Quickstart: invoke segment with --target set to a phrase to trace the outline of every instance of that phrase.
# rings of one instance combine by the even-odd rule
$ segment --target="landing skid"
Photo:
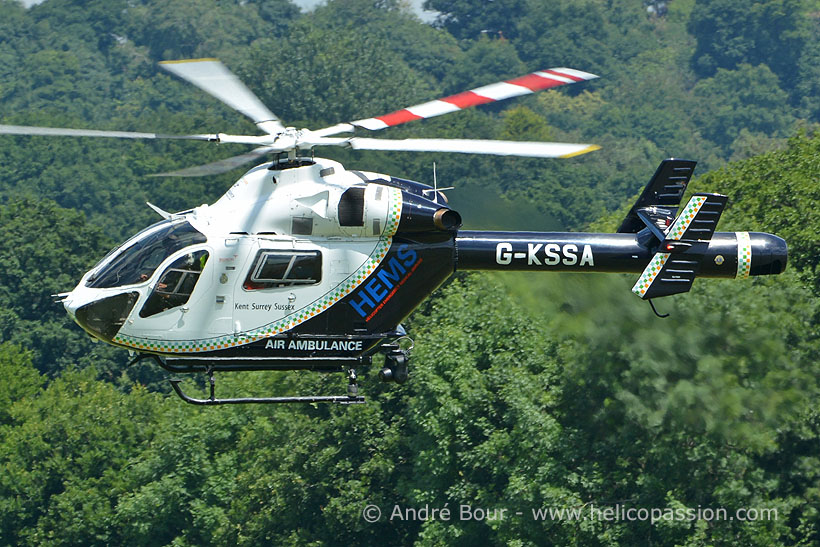
[[[197,368],[172,365],[162,360],[159,356],[151,354],[142,354],[132,360],[130,364],[133,364],[144,359],[151,359],[163,368],[172,372],[192,372],[201,371],[207,373],[209,378],[210,394],[207,399],[201,399],[190,397],[183,392],[180,386],[181,379],[170,379],[169,381],[176,394],[185,402],[196,405],[263,404],[306,403],[333,403],[346,405],[365,403],[365,397],[358,395],[357,375],[354,368],[346,368],[348,378],[347,395],[329,396],[301,396],[279,397],[250,397],[218,399],[215,395],[215,378],[214,374],[216,370],[230,371],[243,370],[267,370],[276,369],[277,367],[264,368],[257,365],[251,368],[240,368],[235,365],[228,367],[224,367],[219,364],[197,365]],[[345,368],[337,366],[332,369],[323,369],[327,371],[344,371]],[[355,363],[362,364],[360,359]]]
[[[215,398],[215,379],[213,373],[209,374],[210,394],[209,399],[196,399],[185,394],[179,386],[181,379],[170,379],[169,381],[177,395],[184,401],[191,404],[200,405],[250,404],[272,404],[295,403],[315,403],[326,402],[346,405],[351,404],[365,404],[365,397],[357,395],[358,387],[356,380],[356,374],[354,369],[349,369],[348,374],[348,395],[342,396],[304,396],[282,397],[252,397],[219,399]]]

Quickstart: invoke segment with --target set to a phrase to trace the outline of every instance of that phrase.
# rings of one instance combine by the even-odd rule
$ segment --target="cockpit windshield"
[[[188,246],[206,242],[206,237],[186,221],[167,221],[157,225],[156,229],[146,230],[134,238],[115,256],[89,278],[85,285],[92,288],[109,288],[135,284],[149,279],[160,264],[173,253]]]

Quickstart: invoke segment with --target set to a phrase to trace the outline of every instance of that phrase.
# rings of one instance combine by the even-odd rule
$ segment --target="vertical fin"
[[[617,231],[619,233],[636,233],[643,229],[645,225],[638,215],[639,209],[654,208],[660,209],[664,216],[674,217],[684,193],[691,178],[697,162],[689,160],[676,159],[675,158],[663,160]]]

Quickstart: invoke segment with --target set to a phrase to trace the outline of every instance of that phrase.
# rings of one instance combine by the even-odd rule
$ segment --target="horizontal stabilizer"
[[[666,233],[657,253],[653,257],[631,290],[643,299],[648,299],[682,293],[689,291],[699,271],[704,255],[704,243],[712,238],[728,197],[718,194],[695,194]]]
[[[643,299],[648,299],[687,292],[690,290],[699,269],[700,260],[682,254],[676,256],[671,253],[657,253],[650,262],[632,289],[632,291]]]
[[[707,241],[712,238],[728,198],[719,194],[694,194],[665,236],[667,240],[691,241]]]
[[[636,233],[645,228],[644,221],[638,216],[641,209],[654,208],[662,209],[664,214],[674,218],[683,195],[690,180],[697,162],[689,160],[673,159],[668,159],[662,161],[655,173],[617,231],[619,233]]]

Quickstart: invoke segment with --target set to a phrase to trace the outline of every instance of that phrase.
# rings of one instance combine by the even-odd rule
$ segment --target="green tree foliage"
[[[445,80],[446,89],[448,93],[455,93],[485,85],[494,81],[506,80],[526,73],[526,67],[521,61],[515,48],[510,41],[503,39],[489,38],[483,34],[466,49],[455,64],[451,67]],[[503,103],[497,106],[503,108]]]
[[[291,3],[285,0],[234,2],[175,0],[166,1],[142,0],[138,2],[86,0],[51,0],[32,9],[33,18],[53,24],[57,23],[77,41],[95,45],[105,55],[126,41],[145,47],[153,60],[188,58],[195,56],[227,54],[239,47],[245,46],[257,37],[265,33],[278,36],[285,32],[290,21],[298,16],[298,9]]]
[[[782,103],[775,114],[766,109],[781,99],[783,94],[768,81],[752,99],[761,99],[762,118],[774,121],[751,128],[741,127],[750,116],[729,117],[724,133],[739,136],[745,128],[753,138],[715,142],[701,131],[700,98],[692,92],[694,75],[685,68],[695,42],[684,32],[689,8],[673,2],[668,20],[649,20],[637,2],[564,4],[556,2],[526,2],[510,19],[521,33],[482,35],[460,43],[447,32],[422,24],[398,2],[332,1],[303,18],[286,2],[249,2],[208,4],[83,2],[81,10],[75,0],[51,0],[27,12],[9,4],[8,20],[17,22],[0,45],[8,53],[7,78],[0,82],[0,113],[6,123],[76,126],[180,133],[256,131],[251,124],[214,99],[156,69],[157,60],[185,55],[222,56],[286,123],[316,127],[385,113],[400,107],[545,67],[565,65],[598,72],[604,79],[559,91],[561,97],[591,90],[598,99],[593,110],[567,113],[559,103],[538,111],[536,100],[516,100],[547,118],[556,140],[601,143],[605,150],[570,164],[539,159],[524,170],[538,175],[506,176],[513,164],[483,157],[326,152],[357,167],[427,180],[434,160],[444,176],[478,185],[524,193],[514,181],[525,180],[527,193],[557,196],[550,202],[532,199],[546,225],[575,229],[636,191],[662,156],[696,156],[706,168],[718,166],[738,150],[758,150],[788,128],[794,116]],[[148,175],[241,153],[238,147],[209,148],[196,143],[71,142],[16,138],[14,147],[0,147],[2,164],[12,166],[5,184],[11,193],[29,187],[54,198],[62,206],[79,208],[120,240],[152,220],[142,202],[151,200],[166,209],[185,209],[216,198],[236,176],[232,174],[203,181],[147,179]],[[505,131],[497,117],[511,105],[499,104],[389,130],[385,137],[502,137]],[[807,70],[800,114],[813,116],[811,78]],[[589,195],[575,195],[577,187],[590,189]],[[272,21],[270,11],[282,14]]]
[[[548,526],[520,521],[511,512],[526,512],[530,521],[530,507],[571,504],[576,501],[575,493],[561,480],[567,470],[551,457],[561,449],[561,428],[552,410],[561,395],[556,383],[560,371],[555,360],[556,345],[543,338],[548,325],[527,315],[493,284],[474,278],[450,285],[442,298],[435,299],[427,312],[435,321],[415,319],[413,325],[419,324],[416,334],[422,341],[418,354],[424,365],[416,370],[413,389],[418,390],[409,403],[414,452],[411,506],[451,507],[454,517],[450,522],[435,521],[425,522],[419,536],[425,544],[444,544],[506,543],[510,541],[545,541],[560,543],[568,537],[555,531],[545,535]],[[463,503],[482,509],[501,507],[510,509],[506,521],[496,518],[491,521],[460,519]]]
[[[815,121],[820,120],[820,88],[820,25],[814,24],[811,28],[811,34],[800,57],[797,82],[793,95],[795,98],[794,103],[800,107],[800,117],[806,119]],[[817,20],[815,15],[813,20]]]
[[[337,29],[322,29],[308,23],[295,28],[286,41],[259,39],[248,51],[249,62],[240,69],[241,74],[260,80],[263,91],[260,95],[263,101],[275,108],[280,115],[294,123],[308,124],[318,127],[386,113],[395,109],[397,105],[408,105],[420,102],[434,94],[424,81],[414,78],[411,70],[399,55],[389,49],[377,47],[377,41],[351,28]],[[287,59],[287,71],[280,63],[280,59]],[[292,98],[283,104],[279,98]]]
[[[112,501],[130,487],[128,470],[136,464],[130,457],[134,450],[151,444],[157,427],[156,416],[160,399],[139,389],[126,396],[108,384],[95,381],[93,369],[81,373],[70,374],[52,383],[39,397],[20,399],[9,411],[15,425],[0,428],[4,473],[0,479],[0,525],[4,544],[104,544],[116,542],[116,515]]]
[[[440,14],[437,23],[458,39],[476,39],[483,35],[502,36],[508,38],[515,38],[517,34],[517,23],[526,13],[526,0],[500,0],[478,3],[468,0],[426,0],[424,4],[425,9],[438,11]]]
[[[349,166],[430,182],[434,160],[440,185],[456,185],[449,197],[471,228],[580,229],[637,193],[665,155],[700,159],[699,173],[747,157],[695,180],[693,187],[731,197],[719,229],[776,232],[790,243],[790,271],[772,280],[698,280],[692,292],[657,303],[673,317],[661,322],[630,291],[632,276],[461,275],[435,294],[406,323],[416,341],[410,382],[402,386],[378,384],[371,370],[361,378],[369,404],[346,408],[327,406],[218,408],[190,407],[161,392],[156,367],[125,368],[125,352],[93,344],[49,296],[70,289],[110,247],[157,219],[144,200],[177,211],[217,199],[237,174],[193,181],[150,178],[146,175],[242,153],[238,146],[0,137],[0,544],[336,545],[341,544],[811,545],[820,543],[818,328],[817,189],[820,139],[807,130],[785,142],[798,120],[818,121],[814,2],[770,0],[739,6],[718,0],[670,1],[668,17],[647,17],[639,1],[427,2],[444,14],[437,26],[424,25],[397,0],[331,0],[306,16],[286,0],[243,1],[49,0],[27,11],[11,0],[0,0],[0,123],[186,133],[255,131],[252,124],[212,98],[158,70],[156,61],[186,56],[220,56],[288,124],[317,127],[379,114],[535,70],[562,65],[598,73],[601,80],[391,129],[384,137],[492,138],[601,143],[601,152],[565,161],[330,151]],[[601,509],[618,505],[636,508],[752,508],[777,510],[778,518],[751,522],[694,520],[651,522],[532,518],[532,509]],[[218,375],[220,396],[331,393],[344,388],[341,378],[307,373]],[[448,506],[449,521],[408,519],[404,510]],[[502,520],[460,519],[461,506],[509,511]],[[366,504],[380,505],[383,518],[371,525],[361,518]],[[196,392],[203,384],[186,380],[184,389]]]
[[[607,3],[590,0],[575,2],[543,1],[531,0],[528,4],[527,15],[520,18],[516,43],[521,58],[535,70],[557,66],[581,67],[585,70],[610,77],[625,68],[622,62],[647,49],[646,38],[652,39],[652,31],[639,3],[622,0]]]
[[[817,290],[820,259],[816,250],[817,238],[813,227],[817,221],[818,213],[816,203],[819,198],[816,182],[820,175],[817,157],[820,144],[818,138],[800,134],[789,140],[789,146],[784,150],[761,155],[709,175],[701,180],[701,186],[732,195],[726,229],[740,229],[741,224],[747,229],[765,229],[779,234],[789,242],[789,263],[808,276],[809,286]]]
[[[53,202],[42,200],[26,200],[14,201],[0,207],[0,224],[3,235],[0,245],[0,261],[3,265],[0,275],[0,308],[4,317],[2,324],[2,338],[23,344],[35,354],[35,362],[39,371],[53,374],[83,357],[92,348],[83,332],[78,331],[59,304],[55,303],[53,295],[71,290],[85,271],[112,245],[100,230],[86,224],[82,213],[57,207]]]
[[[12,421],[9,411],[14,403],[37,394],[44,381],[40,374],[31,365],[31,352],[24,351],[20,347],[8,342],[2,342],[0,346],[0,373],[6,380],[0,387],[0,424],[5,425]]]
[[[550,129],[545,119],[538,116],[535,112],[525,107],[520,107],[507,110],[503,113],[504,123],[504,128],[500,135],[502,139],[511,140],[548,141],[552,139]]]
[[[160,376],[155,370],[142,366],[132,368],[125,373],[122,366],[127,362],[127,355],[105,344],[95,344],[67,315],[55,295],[72,290],[85,273],[114,245],[100,228],[89,223],[81,212],[61,208],[48,199],[19,198],[0,206],[0,263],[4,264],[0,272],[0,340],[13,342],[24,347],[38,371],[52,377],[69,368],[95,364],[101,376],[125,387],[135,380],[153,384]]]
[[[765,64],[782,79],[787,89],[791,89],[797,77],[800,58],[810,38],[809,22],[806,16],[810,5],[804,0],[756,0],[749,2],[739,3],[728,0],[697,0],[687,27],[697,41],[697,46],[693,59],[695,70],[703,77],[713,76],[719,68],[731,70],[742,64],[760,65]]]
[[[739,136],[742,130],[755,133],[784,138],[795,122],[787,105],[788,95],[779,87],[777,78],[766,65],[754,67],[743,63],[734,71],[719,69],[714,77],[702,80],[694,87],[694,94],[700,101],[697,116],[698,124],[705,136],[722,147],[728,148]]]
[[[321,5],[301,22],[326,30],[334,29],[357,32],[360,38],[378,41],[379,49],[386,49],[398,56],[413,70],[415,76],[429,82],[443,80],[456,65],[456,61],[462,53],[455,39],[448,33],[420,23],[417,17],[408,10],[405,2],[398,0],[346,0],[328,2]],[[318,78],[322,78],[323,74],[314,74]],[[399,108],[395,103],[391,108]]]
[[[96,543],[331,544],[355,542],[370,544],[446,543],[721,544],[736,541],[756,545],[811,543],[817,539],[816,446],[820,429],[812,403],[819,386],[811,369],[817,341],[803,326],[817,311],[794,278],[761,283],[702,281],[691,298],[673,303],[675,327],[651,322],[651,313],[615,279],[594,282],[569,276],[534,285],[538,314],[510,301],[510,293],[484,276],[469,276],[450,285],[413,318],[410,326],[418,340],[413,380],[400,389],[364,382],[371,402],[362,407],[194,408],[136,390],[127,396],[93,379],[93,373],[67,375],[38,394],[32,389],[8,409],[15,421],[0,430],[0,457],[7,472],[0,481],[0,530],[15,543]],[[618,503],[631,507],[726,508],[754,507],[778,510],[779,519],[750,522],[597,522],[532,518],[532,509],[611,507]],[[219,388],[237,393],[328,389],[334,382],[315,377],[256,376],[226,379]],[[406,516],[406,508],[445,507],[452,509],[452,519],[419,521]],[[470,510],[507,508],[507,518],[491,520],[461,518],[468,503]],[[364,523],[360,513],[367,504],[379,504],[384,516],[375,524]],[[601,310],[619,306],[622,321],[612,322]]]
[[[816,419],[808,402],[817,397],[817,384],[810,369],[816,345],[815,331],[804,333],[804,324],[814,321],[816,310],[802,287],[783,287],[783,280],[751,286],[701,279],[690,298],[664,304],[675,318],[675,325],[646,323],[651,312],[637,309],[635,303],[623,302],[621,320],[617,326],[602,319],[578,322],[586,329],[566,350],[565,397],[561,408],[567,410],[566,434],[571,437],[580,476],[593,477],[603,469],[608,481],[588,483],[587,497],[602,505],[604,500],[624,500],[643,506],[725,507],[732,511],[740,507],[773,507],[782,515],[776,522],[737,523],[715,522],[700,531],[694,522],[654,526],[633,524],[619,527],[620,543],[700,544],[738,541],[749,544],[789,543],[793,531],[784,526],[785,521],[810,521],[817,504],[809,490],[792,491],[792,485],[767,463],[782,457],[795,458],[807,464],[814,459],[808,450],[797,451],[781,434],[784,419],[793,420],[791,428],[812,430],[809,436],[816,439]],[[574,314],[595,316],[601,304],[586,294],[573,298]],[[630,296],[608,296],[607,306]],[[772,298],[778,303],[787,318],[774,310]],[[807,542],[818,533],[815,529],[802,538]]]

